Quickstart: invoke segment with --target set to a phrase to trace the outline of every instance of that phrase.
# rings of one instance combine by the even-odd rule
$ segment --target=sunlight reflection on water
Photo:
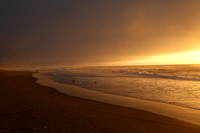
[[[178,105],[180,106],[192,108],[200,110],[200,103],[199,105],[200,97],[200,65],[177,65],[169,66],[153,66],[121,67],[97,68],[92,68],[78,69],[60,72],[54,72],[52,79],[57,82],[71,84],[84,88],[99,91],[106,93],[131,97],[167,103]]]

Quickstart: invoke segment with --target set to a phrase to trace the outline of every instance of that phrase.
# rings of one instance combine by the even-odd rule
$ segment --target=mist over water
[[[81,87],[86,89],[98,91],[115,95],[118,95],[153,101],[162,102],[195,109],[200,110],[200,103],[199,105],[200,97],[200,65],[166,65],[164,66],[134,66],[112,67],[96,67],[76,69],[71,69],[63,71],[62,70],[56,71],[51,72],[51,77],[54,81],[65,84],[70,84]]]

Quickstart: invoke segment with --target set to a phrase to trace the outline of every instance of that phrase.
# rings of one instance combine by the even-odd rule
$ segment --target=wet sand
[[[124,107],[116,106],[104,103],[92,101],[65,95],[58,92],[52,88],[46,87],[40,85],[35,83],[36,79],[32,78],[32,72],[16,72],[0,71],[0,132],[64,132],[132,132],[138,132],[153,133],[158,132],[175,133],[179,132],[184,133],[200,133],[200,126],[192,124],[175,119],[160,115],[154,114],[149,112],[136,109],[132,109]]]

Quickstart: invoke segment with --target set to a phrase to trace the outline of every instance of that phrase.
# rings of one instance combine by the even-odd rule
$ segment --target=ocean
[[[62,70],[53,72],[51,78],[56,82],[64,84],[69,84],[81,87],[86,89],[98,91],[115,95],[130,97],[147,100],[172,104],[189,108],[200,110],[200,65],[163,65],[161,66],[137,66],[103,67],[95,67],[81,68],[71,69],[63,71]]]
[[[98,101],[111,104],[144,110],[155,113],[175,118],[193,123],[200,124],[200,65],[149,65],[147,66],[118,66],[96,67],[68,68],[64,69],[65,68],[60,69],[44,70],[34,74],[33,76],[37,78],[37,83],[54,88],[58,91],[65,94],[82,98],[87,99]]]

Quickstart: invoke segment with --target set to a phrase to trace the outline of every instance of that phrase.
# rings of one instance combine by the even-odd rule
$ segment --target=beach
[[[0,132],[58,132],[62,133],[67,132],[124,132],[153,133],[158,132],[175,133],[179,132],[184,133],[200,133],[200,126],[186,122],[176,119],[164,116],[141,110],[128,108],[126,107],[116,106],[104,103],[65,95],[56,91],[55,88],[45,87],[35,83],[36,79],[32,77],[33,72],[13,71],[0,71]]]

